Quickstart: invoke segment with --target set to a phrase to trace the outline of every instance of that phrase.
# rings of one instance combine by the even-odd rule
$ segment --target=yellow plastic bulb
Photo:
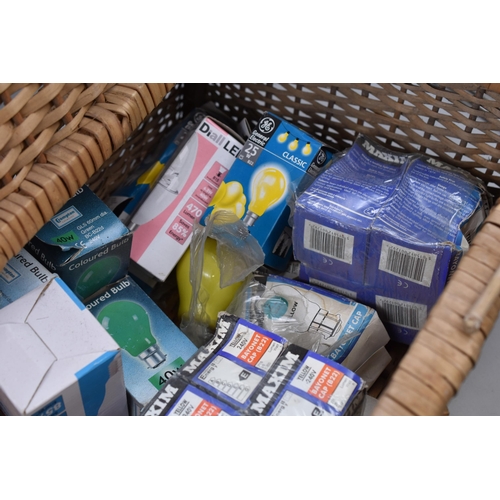
[[[219,264],[216,253],[216,240],[207,237],[205,244],[201,283],[199,295],[203,297],[209,297],[205,305],[205,312],[209,319],[209,325],[213,330],[216,325],[218,313],[226,309],[243,283],[241,282],[236,283],[223,288],[220,287],[220,271]],[[190,309],[192,293],[192,287],[190,281],[190,263],[191,253],[189,247],[178,263],[176,270],[176,275],[180,300],[178,313],[180,319],[185,314],[189,313]],[[199,321],[204,321],[202,314],[202,304],[198,303],[194,316]]]

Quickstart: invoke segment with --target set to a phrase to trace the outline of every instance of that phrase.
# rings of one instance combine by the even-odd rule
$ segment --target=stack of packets
[[[302,264],[299,279],[320,285],[350,296],[361,302],[377,309],[392,338],[397,341],[409,344],[423,325],[431,308],[437,300],[452,273],[489,212],[490,198],[483,183],[469,173],[420,154],[397,153],[382,146],[360,134],[352,147],[343,154],[298,198],[295,209],[293,236],[294,257]]]
[[[335,416],[361,414],[366,393],[366,384],[359,376],[330,359],[291,343],[285,339],[236,316],[221,311],[218,319],[216,333],[209,343],[203,347],[171,378],[146,411],[145,416]]]
[[[245,284],[228,307],[228,312],[245,319],[258,326],[286,338],[288,341],[326,357],[353,371],[363,378],[369,388],[392,359],[385,348],[390,338],[376,311],[343,295],[281,276],[259,274],[255,273]]]

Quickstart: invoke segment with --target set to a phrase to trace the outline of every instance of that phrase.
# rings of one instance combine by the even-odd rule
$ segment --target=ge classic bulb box
[[[160,281],[165,281],[190,244],[194,224],[200,220],[233,163],[242,146],[243,141],[238,139],[234,132],[206,116],[182,148],[176,152],[175,158],[133,216],[129,225],[134,234],[131,253],[132,260],[153,277]]]
[[[0,272],[0,308],[1,308],[13,302],[35,288],[50,281],[55,276],[23,248],[19,253],[9,260],[5,266]]]
[[[297,200],[294,221],[293,239],[295,258],[310,268],[347,282],[358,289],[365,287],[388,297],[403,293],[417,303],[422,299],[427,304],[438,297],[489,210],[489,201],[483,184],[466,172],[424,156],[395,153],[360,135],[347,153],[335,161]]]
[[[196,352],[197,348],[141,288],[131,277],[126,277],[104,288],[85,301],[86,307],[122,349],[125,382],[129,397],[129,410],[131,415],[139,415],[171,376]]]
[[[102,328],[93,316],[85,308],[81,301],[72,293],[60,278],[56,277],[45,285],[41,285],[0,310],[0,404],[4,413],[12,416],[31,415],[92,416],[101,415],[128,416],[121,352],[117,344]]]
[[[51,271],[58,274],[78,297],[83,300],[104,286],[126,275],[130,259],[132,236],[128,229],[115,215],[85,184],[77,192],[50,221],[43,226],[32,240],[26,245],[26,249]]]
[[[290,204],[295,194],[302,191],[304,187],[330,164],[334,151],[294,125],[270,113],[264,113],[253,132],[245,144],[217,193],[203,220],[216,210],[231,210],[248,226],[249,231],[257,240],[261,246],[265,255],[265,265],[284,272],[292,256],[292,230],[289,221],[291,211]]]

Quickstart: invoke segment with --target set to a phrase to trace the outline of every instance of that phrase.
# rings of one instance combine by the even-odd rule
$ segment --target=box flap
[[[56,361],[55,357],[47,348],[42,341],[29,325],[21,322],[0,324],[0,392],[9,397],[1,397],[7,409],[12,414],[23,414],[33,395],[37,390],[47,372]],[[11,307],[7,306],[4,310]]]
[[[103,335],[104,330],[91,313],[86,309],[82,303],[58,277],[43,293],[32,309],[26,321],[40,337],[57,359],[78,356],[88,353],[103,353],[109,351],[114,351],[118,349],[117,343],[108,335]],[[56,309],[57,314],[53,314]]]

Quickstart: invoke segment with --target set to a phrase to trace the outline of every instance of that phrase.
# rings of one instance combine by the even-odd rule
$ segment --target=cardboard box
[[[236,138],[234,132],[206,116],[175,157],[169,167],[133,216],[129,227],[134,233],[131,254],[131,259],[152,276],[161,281],[165,281],[190,244],[194,224],[200,220],[233,163],[242,146],[242,141]]]
[[[117,344],[104,330],[60,278],[54,278],[45,285],[41,285],[0,310],[0,405],[6,415],[66,415],[70,416],[99,415],[128,415],[121,354]]]
[[[262,115],[256,128],[242,149],[218,192],[213,204],[204,215],[202,222],[214,211],[221,209],[233,211],[248,227],[249,231],[256,239],[261,246],[265,255],[265,264],[283,272],[292,256],[292,231],[289,221],[291,210],[290,205],[294,200],[295,193],[301,192],[312,180],[330,164],[334,151],[299,128],[273,114],[267,112]]]
[[[293,242],[295,258],[310,269],[334,277],[333,284],[346,287],[361,294],[368,293],[367,304],[384,303],[389,308],[396,304],[393,299],[412,302],[430,307],[434,304],[489,211],[489,201],[484,185],[468,173],[424,156],[395,153],[360,135],[352,147],[312,184],[297,200],[294,218]],[[420,309],[418,323],[423,313]]]
[[[77,296],[83,300],[104,286],[126,275],[129,263],[132,240],[132,234],[104,203],[84,184],[77,192],[50,221],[41,228],[33,239],[26,245],[26,249],[52,272],[57,273]]]
[[[55,275],[46,268],[24,249],[21,249],[19,253],[10,260],[0,272],[0,309],[13,302],[35,288],[43,284],[47,284]]]
[[[139,415],[172,375],[196,352],[197,348],[140,287],[128,276],[103,289],[85,301],[86,307],[122,349],[125,383],[129,398],[129,410],[131,415]]]

